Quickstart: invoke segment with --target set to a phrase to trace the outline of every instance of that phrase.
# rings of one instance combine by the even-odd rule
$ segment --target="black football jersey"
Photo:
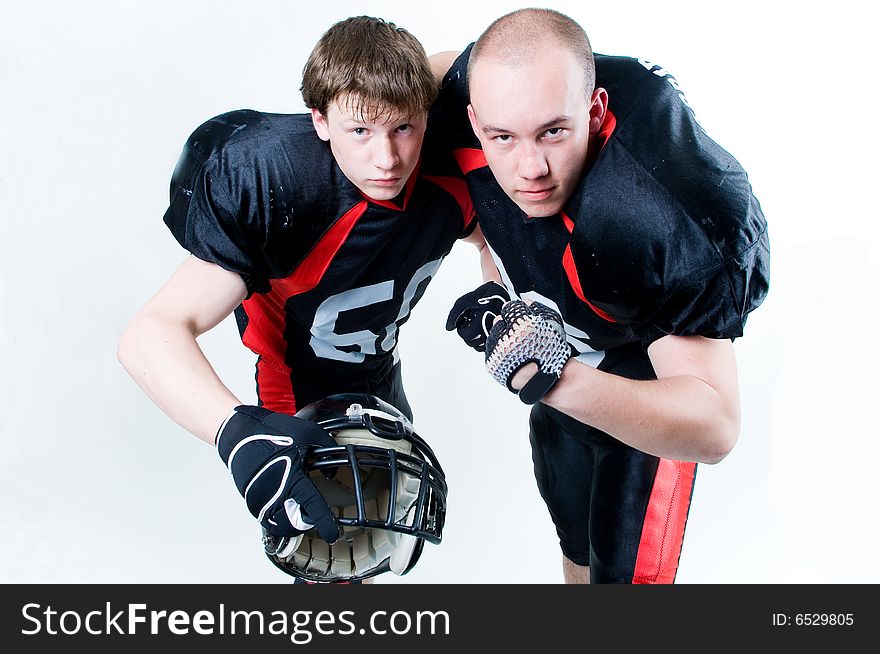
[[[570,341],[586,362],[596,364],[603,356],[590,354],[628,345],[642,348],[666,334],[732,338],[741,336],[747,314],[761,303],[768,289],[769,250],[764,216],[740,164],[704,133],[674,80],[660,67],[632,58],[596,55],[597,84],[609,92],[609,110],[599,135],[601,149],[559,215],[534,219],[522,212],[495,181],[467,119],[466,69],[470,46],[448,71],[431,120],[435,138],[430,148],[452,147],[470,189],[478,219],[506,285],[518,298],[540,301],[561,311]]]
[[[244,110],[217,116],[198,128],[187,141],[171,182],[171,203],[163,219],[181,245],[198,257],[241,275],[249,294],[236,313],[243,343],[257,354],[257,384],[260,403],[274,410],[289,412],[331,393],[368,389],[370,384],[347,381],[384,377],[396,361],[397,333],[457,238],[473,228],[473,210],[463,180],[414,172],[396,201],[375,201],[365,196],[342,174],[327,144],[316,136],[309,115],[283,115]]]

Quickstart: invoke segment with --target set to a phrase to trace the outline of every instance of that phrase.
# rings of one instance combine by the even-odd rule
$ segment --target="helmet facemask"
[[[304,454],[305,468],[342,526],[339,540],[331,545],[321,539],[314,529],[294,538],[276,538],[264,533],[264,544],[270,560],[287,573],[306,580],[320,582],[357,581],[389,571],[401,576],[412,569],[420,557],[425,539],[435,544],[441,541],[447,490],[442,470],[428,445],[413,432],[412,425],[400,412],[378,399],[358,394],[347,394],[326,399],[346,401],[345,415],[329,417],[326,411],[300,412],[324,427],[338,443],[337,447],[315,449]]]

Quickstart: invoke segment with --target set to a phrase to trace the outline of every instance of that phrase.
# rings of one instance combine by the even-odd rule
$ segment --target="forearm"
[[[484,241],[480,247],[479,245],[481,272],[482,272],[483,282],[494,281],[499,284],[503,285],[499,271],[492,257],[488,247]]]
[[[464,239],[464,241],[473,245],[477,248],[478,252],[483,282],[493,281],[503,286],[500,274],[479,224],[477,224],[471,234]]]
[[[718,391],[706,382],[693,376],[681,375],[650,381],[632,380],[600,371],[572,359],[566,364],[559,382],[541,401],[580,421],[590,425],[637,449],[659,457],[677,460],[715,463],[723,459],[735,443],[740,428],[738,410],[732,410]]]
[[[233,408],[241,403],[221,381],[197,344],[195,335],[185,324],[148,313],[141,313],[130,324],[119,343],[118,358],[132,377],[152,400],[177,423],[209,444],[213,444],[217,429]]]

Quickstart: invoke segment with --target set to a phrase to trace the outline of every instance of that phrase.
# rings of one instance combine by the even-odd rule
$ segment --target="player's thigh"
[[[593,455],[588,445],[572,437],[560,424],[558,412],[539,403],[533,407],[530,417],[530,438],[536,482],[554,523],[563,553],[571,561],[579,565],[588,565],[590,546],[588,528],[590,517],[590,495],[592,483]]]
[[[697,464],[657,458],[621,444],[601,456],[595,470],[590,523],[591,561],[591,577],[594,583],[672,583],[676,575],[690,503]]]

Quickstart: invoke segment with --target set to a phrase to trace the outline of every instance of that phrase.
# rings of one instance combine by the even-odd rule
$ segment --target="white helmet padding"
[[[406,417],[390,405],[372,396],[363,394],[344,394],[326,398],[303,409],[296,415],[313,420],[327,429],[338,443],[338,447],[316,449],[304,454],[305,465],[312,479],[342,526],[340,539],[330,546],[313,529],[295,538],[275,538],[264,532],[264,544],[270,560],[287,573],[306,580],[322,582],[356,581],[388,571],[401,575],[412,569],[422,552],[424,541],[440,543],[445,514],[447,488],[442,470],[428,445],[414,433]]]

